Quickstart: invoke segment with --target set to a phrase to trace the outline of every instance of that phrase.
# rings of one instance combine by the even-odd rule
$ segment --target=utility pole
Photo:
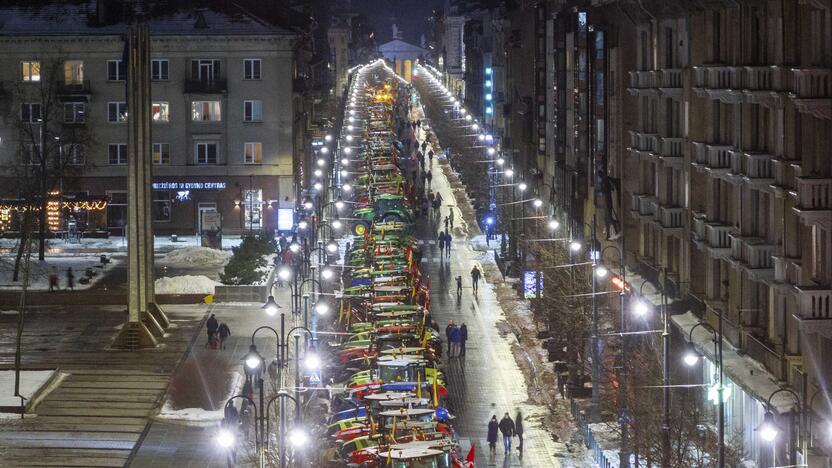
[[[670,339],[666,292],[667,272],[663,267],[660,273],[661,303],[663,328],[662,338],[663,352],[663,360],[662,364],[663,374],[663,412],[662,435],[662,467],[670,467],[671,450],[670,431],[670,407],[671,403],[669,373],[670,361]]]

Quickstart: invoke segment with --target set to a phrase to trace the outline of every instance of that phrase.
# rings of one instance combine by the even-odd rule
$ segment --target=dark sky
[[[352,0],[352,4],[356,10],[368,16],[375,28],[377,43],[380,44],[390,40],[392,36],[392,26],[394,21],[403,32],[403,40],[419,45],[420,36],[424,32],[427,39],[430,35],[425,29],[428,25],[427,19],[435,6],[443,4],[441,0]]]

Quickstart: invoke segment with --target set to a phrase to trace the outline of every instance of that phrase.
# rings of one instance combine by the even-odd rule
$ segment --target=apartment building
[[[153,220],[156,233],[194,234],[201,231],[202,212],[219,212],[225,234],[278,228],[279,213],[294,207],[293,162],[293,32],[261,20],[232,5],[181,12],[175,8],[144,11],[151,33],[153,120]],[[0,81],[21,118],[30,116],[32,107],[45,110],[46,103],[20,101],[29,86],[33,91],[45,82],[56,85],[49,101],[55,101],[47,133],[59,139],[67,127],[84,127],[90,138],[66,151],[74,157],[72,176],[62,180],[60,198],[107,198],[108,204],[105,210],[62,210],[57,230],[63,230],[71,217],[85,233],[121,233],[126,222],[127,120],[129,116],[125,95],[126,67],[123,36],[129,20],[119,11],[106,10],[119,2],[44,3],[36,7],[3,7],[0,11]],[[0,128],[0,158],[4,165],[25,164],[26,144],[13,111]],[[16,193],[4,193],[2,197],[15,199]]]

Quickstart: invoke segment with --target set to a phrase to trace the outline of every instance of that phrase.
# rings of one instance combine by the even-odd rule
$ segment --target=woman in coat
[[[490,450],[493,455],[496,451],[496,444],[498,436],[498,422],[494,414],[488,424],[488,431],[487,440],[489,444]]]

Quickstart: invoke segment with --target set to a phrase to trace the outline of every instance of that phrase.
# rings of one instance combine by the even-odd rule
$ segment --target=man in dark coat
[[[231,335],[230,329],[227,324],[223,322],[219,325],[218,332],[220,349],[224,350],[225,348],[224,342],[225,342],[227,338]]]
[[[475,296],[476,295],[478,291],[478,282],[481,275],[479,268],[475,265],[472,269],[470,274],[472,279],[472,283]]]
[[[518,437],[518,448],[521,459],[522,458],[523,448],[523,431],[524,433],[523,424],[523,420],[521,412],[518,410],[516,414],[515,421],[515,433]]]
[[[217,331],[219,327],[219,323],[215,316],[215,314],[211,314],[210,318],[208,319],[206,324],[207,332],[207,342],[205,346],[206,347],[210,346],[212,339],[214,335]]]
[[[460,347],[460,355],[465,357],[466,351],[466,342],[468,338],[468,332],[467,325],[463,322],[459,328],[461,336]]]
[[[447,351],[449,355],[451,351],[451,332],[456,326],[453,320],[451,320],[447,326],[445,330],[445,333],[448,344],[448,349]]]
[[[491,454],[494,454],[496,451],[496,443],[498,435],[498,422],[496,416],[494,414],[488,424],[487,440],[489,444]]]
[[[509,454],[511,451],[511,447],[512,437],[515,432],[515,426],[514,422],[510,417],[507,411],[499,424],[499,428],[503,436],[504,448],[506,454]]]

